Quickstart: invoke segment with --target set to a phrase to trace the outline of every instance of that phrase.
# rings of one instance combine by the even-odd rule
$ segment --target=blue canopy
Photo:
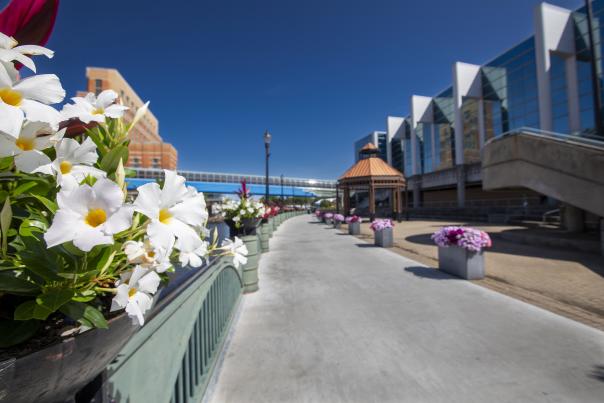
[[[241,188],[240,184],[233,183],[209,182],[187,181],[187,185],[195,187],[199,191],[205,193],[234,194]],[[315,193],[307,191],[299,187],[283,186],[283,195],[286,197],[316,197]],[[127,190],[134,190],[141,185],[152,182],[156,182],[156,179],[130,178],[126,178]],[[247,184],[247,187],[250,191],[252,195],[261,196],[265,195],[265,185],[259,184]],[[269,194],[272,196],[281,196],[281,185],[269,185]]]

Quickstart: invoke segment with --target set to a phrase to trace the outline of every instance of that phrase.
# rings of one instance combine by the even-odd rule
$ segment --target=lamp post
[[[268,130],[266,130],[263,137],[265,146],[265,171],[266,175],[265,180],[265,202],[269,204],[269,167],[270,147],[270,143],[272,137]]]

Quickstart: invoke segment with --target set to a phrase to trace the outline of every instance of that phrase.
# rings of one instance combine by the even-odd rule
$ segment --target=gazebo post
[[[350,191],[348,186],[344,186],[343,188],[344,194],[344,199],[343,203],[344,207],[344,215],[346,215],[346,216],[350,214]]]
[[[374,183],[372,179],[370,179],[369,188],[369,205],[370,221],[374,221],[376,215],[375,214],[375,192]]]
[[[399,222],[401,221],[402,211],[402,190],[400,186],[397,186],[396,190],[397,198],[397,211],[398,209],[397,216],[397,221]]]

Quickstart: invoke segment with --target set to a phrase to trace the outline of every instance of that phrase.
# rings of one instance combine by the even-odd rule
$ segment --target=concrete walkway
[[[263,256],[260,265],[260,291],[246,297],[211,400],[216,403],[266,402],[604,402],[604,333],[573,321],[462,280],[458,280],[386,250],[371,245],[317,223],[307,215],[284,222],[271,241],[271,252]]]

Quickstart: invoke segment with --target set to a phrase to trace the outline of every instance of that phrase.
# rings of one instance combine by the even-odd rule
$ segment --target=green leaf
[[[1,243],[2,253],[5,258],[6,256],[8,243],[7,242],[8,237],[8,233],[13,216],[10,202],[10,198],[7,197],[4,204],[2,209],[0,212],[0,230],[2,235],[1,238]]]
[[[27,191],[36,186],[38,186],[36,182],[30,181],[32,182],[26,182],[20,185],[15,189],[12,192],[14,196],[17,196]]]
[[[102,159],[99,165],[100,169],[101,169],[109,174],[113,173],[117,168],[120,160],[127,161],[128,157],[128,148],[125,146],[117,146],[109,151]]]
[[[68,271],[64,269],[68,266],[64,258],[52,249],[47,249],[45,242],[39,234],[34,237],[23,237],[22,241],[25,247],[20,253],[22,262],[25,266],[25,269],[47,281],[59,281],[63,280],[56,273]]]
[[[31,194],[30,196],[35,198],[43,204],[50,212],[54,214],[57,211],[58,207],[56,203],[43,196],[35,194]]]
[[[48,229],[48,225],[44,222],[33,219],[24,219],[19,228],[19,235],[29,237],[36,237],[36,233],[41,234],[39,233],[44,233]]]
[[[16,295],[21,295],[30,296],[37,295],[40,290],[39,286],[21,277],[17,277],[14,272],[10,271],[0,271],[0,291],[5,292]]]
[[[53,312],[45,307],[37,304],[35,300],[29,300],[19,305],[15,310],[14,315],[14,319],[20,321],[35,319],[44,320]]]
[[[95,299],[97,295],[95,291],[91,290],[87,290],[82,292],[76,293],[76,294],[72,299],[72,301],[81,302],[89,302]]]
[[[20,321],[4,320],[0,320],[0,348],[5,348],[13,346],[25,341],[34,335],[39,328],[41,324],[39,321],[35,320]]]
[[[45,290],[44,293],[36,298],[36,301],[39,305],[44,307],[53,312],[57,310],[62,306],[71,300],[75,293],[73,289],[55,288],[56,289]]]
[[[91,305],[86,304],[79,302],[70,302],[61,308],[61,312],[72,319],[79,322],[85,326],[101,328],[108,328],[108,324],[102,313]]]

